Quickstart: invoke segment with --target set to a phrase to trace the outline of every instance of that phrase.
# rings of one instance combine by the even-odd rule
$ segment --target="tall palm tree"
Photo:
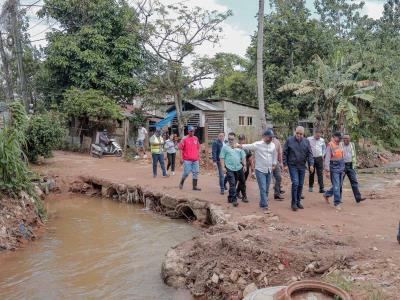
[[[357,74],[363,66],[361,62],[348,66],[342,55],[337,54],[332,65],[326,65],[319,56],[315,56],[313,63],[316,68],[316,75],[314,79],[308,80],[303,80],[299,83],[291,83],[284,85],[278,89],[278,92],[291,92],[296,96],[309,95],[313,95],[314,113],[316,120],[315,127],[321,127],[327,136],[330,132],[333,124],[340,130],[345,131],[347,125],[351,127],[359,125],[359,108],[368,103],[372,103],[375,99],[371,92],[382,84],[378,82],[370,80],[356,80]],[[322,119],[324,120],[321,124]]]
[[[264,38],[264,14],[265,0],[259,0],[258,24],[258,32],[257,55],[257,78],[258,102],[259,110],[261,125],[263,131],[267,128],[265,108],[264,93],[264,85],[263,62]]]

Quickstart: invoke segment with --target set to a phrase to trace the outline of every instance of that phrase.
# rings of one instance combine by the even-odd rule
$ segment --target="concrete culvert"
[[[185,203],[180,203],[182,204],[178,204],[175,210],[178,218],[184,218],[188,220],[189,221],[193,221],[197,219],[197,218],[193,210],[189,205]]]
[[[119,196],[117,190],[115,188],[111,187],[110,186],[107,190],[107,197],[114,199],[118,199]]]

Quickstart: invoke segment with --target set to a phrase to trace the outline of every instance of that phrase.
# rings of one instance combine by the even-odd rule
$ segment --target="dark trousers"
[[[278,163],[273,171],[273,176],[275,181],[274,186],[274,196],[279,196],[281,192],[281,186],[282,178],[281,171],[281,167]]]
[[[171,171],[174,172],[175,170],[176,153],[167,153],[167,157],[168,161],[167,165],[167,169],[168,171],[171,166]]]
[[[349,178],[354,196],[356,201],[359,202],[359,201],[362,197],[360,192],[359,189],[357,177],[357,174],[354,168],[352,163],[346,163],[345,165],[345,169],[343,175],[342,184],[343,184],[346,174],[348,178]]]
[[[226,182],[226,178],[224,172],[223,166],[222,166],[220,161],[217,161],[216,164],[217,164],[218,172],[219,182],[220,190],[223,192],[225,189]]]
[[[312,188],[313,188],[314,184],[314,181],[315,173],[317,173],[318,182],[320,191],[324,190],[323,175],[323,168],[324,170],[323,163],[323,157],[314,157],[314,170],[312,173],[310,170],[309,175],[309,187]]]
[[[242,169],[238,171],[233,171],[227,168],[226,169],[226,177],[228,184],[229,182],[229,187],[228,202],[233,203],[237,202],[237,191],[240,191],[245,198],[246,194],[245,178],[244,174],[243,169]]]
[[[165,167],[164,156],[163,154],[157,154],[153,153],[152,155],[152,159],[153,165],[152,164],[153,170],[153,175],[154,177],[157,176],[157,165],[159,161],[161,167],[163,176],[165,176],[167,175]]]
[[[296,205],[300,203],[301,201],[301,197],[304,183],[305,173],[305,168],[298,168],[297,166],[293,166],[289,165],[289,171],[292,184],[291,189],[292,205]]]

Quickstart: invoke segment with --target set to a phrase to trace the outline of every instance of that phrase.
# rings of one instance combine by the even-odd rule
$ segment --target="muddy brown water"
[[[191,299],[187,291],[178,291],[163,284],[160,275],[161,266],[165,253],[169,248],[198,234],[198,230],[183,221],[173,220],[158,216],[151,212],[145,211],[138,206],[114,202],[108,199],[100,199],[69,195],[67,199],[54,199],[46,202],[49,218],[46,231],[40,239],[14,252],[0,254],[0,299],[139,299],[182,300]]]

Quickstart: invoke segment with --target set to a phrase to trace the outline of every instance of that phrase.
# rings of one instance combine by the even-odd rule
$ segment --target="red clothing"
[[[192,137],[188,136],[181,141],[179,147],[182,152],[182,156],[183,160],[193,161],[197,161],[200,160],[200,144],[198,138],[195,136]]]

